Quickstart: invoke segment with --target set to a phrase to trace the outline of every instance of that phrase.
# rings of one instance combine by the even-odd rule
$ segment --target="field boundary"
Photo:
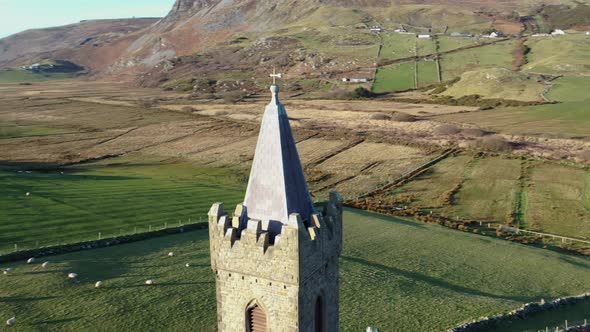
[[[568,305],[572,305],[582,301],[590,299],[590,291],[581,295],[559,298],[547,303],[543,300],[540,302],[526,303],[519,308],[502,315],[489,317],[463,324],[454,328],[448,329],[448,332],[459,332],[480,331],[489,329],[495,327],[498,323],[513,319],[526,319],[528,315],[551,310],[560,307]],[[586,320],[584,324],[575,328],[583,327],[585,328],[590,327]],[[566,331],[570,331],[568,328]]]
[[[187,231],[199,230],[208,228],[208,222],[197,222],[199,223],[186,224],[181,226],[166,228],[155,231],[150,231],[127,235],[118,236],[97,240],[87,241],[69,244],[44,247],[33,249],[16,251],[0,255],[0,263],[4,263],[25,260],[33,257],[35,258],[63,254],[91,249],[104,248],[117,245],[141,241],[168,235],[183,233]]]
[[[574,242],[578,242],[588,244],[590,244],[590,241],[574,238],[558,235],[547,233],[538,232],[526,230],[522,229],[499,224],[498,228],[503,231],[505,231],[517,234],[521,233],[525,233],[546,237],[550,237],[554,239],[556,238],[561,240],[563,244],[568,242],[566,241]]]
[[[399,177],[393,181],[382,186],[372,191],[362,195],[358,196],[355,200],[366,198],[374,195],[378,193],[391,188],[395,186],[399,183],[407,180],[411,178],[417,174],[427,169],[446,158],[453,153],[457,152],[457,149],[452,148],[452,149],[445,150],[442,154],[435,158],[410,171],[403,174]]]

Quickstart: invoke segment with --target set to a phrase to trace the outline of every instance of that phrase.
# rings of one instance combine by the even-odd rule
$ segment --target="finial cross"
[[[276,85],[276,78],[282,78],[282,74],[280,73],[276,73],[276,68],[273,68],[273,73],[269,76],[273,78],[273,85]]]

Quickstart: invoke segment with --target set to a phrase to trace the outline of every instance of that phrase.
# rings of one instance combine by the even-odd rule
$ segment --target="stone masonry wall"
[[[239,205],[231,218],[224,210],[221,203],[214,204],[209,213],[209,222],[211,257],[212,268],[217,275],[216,288],[217,292],[218,326],[220,331],[245,331],[247,306],[254,300],[266,311],[268,331],[313,331],[315,301],[320,294],[323,298],[325,319],[327,331],[338,331],[338,257],[341,251],[342,233],[342,201],[339,195],[333,194],[322,210],[309,221],[303,221],[296,213],[289,216],[289,224],[284,225],[272,244],[260,221],[250,220],[243,222],[239,220],[242,209]]]

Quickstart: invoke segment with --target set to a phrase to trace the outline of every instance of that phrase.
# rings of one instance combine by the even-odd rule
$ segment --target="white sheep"
[[[169,257],[173,257],[174,255],[174,253],[173,252],[169,252],[168,255]]]
[[[41,264],[42,268],[47,268],[49,264],[48,260],[46,263],[45,261],[42,265]]]
[[[191,264],[187,263],[185,265],[187,268],[191,266],[189,265]]]
[[[14,317],[11,318],[6,321],[6,323],[8,326],[12,326],[16,324],[16,318]]]
[[[29,258],[27,261],[27,264],[31,264],[35,262],[35,258],[31,257],[33,258]]]
[[[32,194],[30,192],[26,192],[26,196],[30,196]]]
[[[14,270],[11,268],[6,268],[3,272],[3,274],[7,275],[8,274],[12,272]]]
[[[95,288],[100,289],[98,288],[102,288],[104,287],[104,283],[102,281],[98,281],[97,283],[96,281]]]
[[[68,276],[69,279],[74,279],[78,278],[78,274],[74,273],[69,273]]]
[[[155,281],[150,279],[150,280],[145,281],[146,286],[147,285],[151,285],[155,284]]]

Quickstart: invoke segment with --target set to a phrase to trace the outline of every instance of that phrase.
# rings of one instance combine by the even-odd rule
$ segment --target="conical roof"
[[[263,117],[248,185],[244,202],[248,219],[262,220],[263,228],[273,234],[280,233],[282,225],[288,223],[288,216],[292,213],[299,213],[303,220],[308,220],[313,212],[313,206],[303,170],[285,108],[280,102],[278,96],[279,89],[278,85],[272,85],[270,89],[272,93],[272,100],[266,107]]]

